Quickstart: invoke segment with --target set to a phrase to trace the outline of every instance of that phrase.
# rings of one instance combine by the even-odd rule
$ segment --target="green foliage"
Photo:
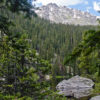
[[[3,10],[7,9],[14,13],[18,13],[22,11],[22,12],[26,12],[26,13],[29,17],[31,14],[35,14],[31,9],[35,7],[32,6],[32,2],[36,0],[20,0],[22,1],[18,0],[1,0],[0,3],[0,9],[4,9]]]
[[[14,100],[15,98],[15,96],[9,96],[11,95],[6,96],[8,95],[4,96],[4,95],[0,93],[0,99],[3,100]]]
[[[16,25],[15,27],[10,27],[10,30],[15,34],[19,32],[26,33],[27,33],[30,40],[29,41],[31,47],[35,49],[43,59],[47,59],[48,60],[52,63],[53,67],[52,68],[52,72],[56,73],[58,77],[59,76],[66,75],[66,68],[68,67],[63,66],[63,60],[65,56],[68,56],[74,48],[78,45],[81,40],[82,34],[82,32],[89,29],[95,28],[97,27],[89,26],[81,26],[67,25],[51,23],[48,21],[41,19],[37,17],[35,18],[34,16],[31,20],[23,18],[23,15],[18,16],[15,14],[11,14],[11,13],[7,15],[9,15],[10,19],[14,21]],[[77,72],[77,67],[76,70]],[[56,58],[56,62],[55,60]]]
[[[81,74],[87,75],[85,74],[93,75],[95,78],[94,77],[94,81],[96,77],[97,77],[97,72],[99,77],[100,73],[100,31],[98,30],[90,30],[86,32],[83,34],[83,37],[81,43],[73,50],[72,54],[70,54],[69,58],[65,59],[65,64],[73,60],[78,62],[78,65],[81,71]]]
[[[32,41],[31,42],[31,46],[36,49],[41,56],[46,59],[50,60],[55,57],[54,56],[56,53],[57,55],[62,57],[62,59],[65,55],[70,53],[73,49],[74,48],[76,47],[81,40],[83,30],[84,31],[89,29],[96,28],[92,26],[81,26],[67,25],[51,23],[48,21],[41,19],[37,17],[35,18],[34,16],[31,20],[27,19],[24,19],[23,15],[18,16],[15,14],[9,13],[11,14],[8,14],[10,18],[10,19],[14,21],[16,25],[15,27],[10,27],[10,30],[15,33],[21,32],[22,33],[27,33],[29,37]]]
[[[99,83],[95,83],[95,87],[93,91],[94,94],[99,94],[100,92],[100,81]],[[99,77],[99,79],[100,79],[100,78]]]
[[[12,13],[16,13],[22,12],[20,11],[26,12],[27,15],[30,16],[32,5],[31,7],[31,2],[30,2],[27,0],[15,1],[17,0],[4,0],[0,2],[0,94],[1,98],[5,100],[14,100],[18,98],[19,100],[23,100],[28,99],[26,100],[39,99],[37,100],[44,98],[46,94],[41,92],[44,91],[46,92],[45,89],[46,88],[50,87],[49,83],[46,80],[45,82],[44,76],[49,72],[50,74],[50,70],[49,70],[51,66],[48,61],[42,59],[36,54],[37,52],[33,49],[32,48],[29,42],[30,38],[29,40],[25,32],[22,34],[20,34],[21,31],[16,33],[16,32],[10,30],[9,27],[10,26],[12,25],[8,15],[8,13],[14,12]]]
[[[69,67],[67,66],[63,66],[62,62],[65,55],[67,55],[77,46],[81,39],[82,33],[85,30],[87,30],[95,27],[90,26],[78,26],[70,25],[54,24],[42,19],[33,17],[30,19],[25,19],[25,15],[26,16],[30,17],[32,14],[36,14],[30,9],[34,8],[32,6],[32,0],[0,0],[0,87],[0,99],[5,100],[16,100],[14,99],[21,100],[54,100],[65,100],[66,98],[57,94],[57,93],[52,90],[56,88],[54,88],[53,85],[60,80],[53,80],[56,78],[62,78],[58,76],[62,75],[63,79],[66,74],[66,70],[69,70],[69,76],[75,75],[75,71],[77,71],[79,67],[73,66],[71,65],[73,64],[77,64],[75,61],[74,63],[73,56],[76,61],[76,56],[80,55],[79,59],[81,68],[83,68],[83,66],[86,66],[85,70],[86,69],[90,68],[90,64],[93,66],[91,70],[88,71],[93,73],[96,72],[100,74],[100,72],[96,70],[100,68],[96,66],[100,60],[96,61],[95,58],[99,55],[99,51],[97,54],[97,50],[98,50],[100,46],[100,42],[98,43],[96,42],[100,40],[98,36],[100,32],[94,31],[90,31],[86,33],[83,37],[84,41],[79,45],[77,49],[74,50],[73,55],[71,55],[68,59],[69,61],[72,60],[72,64],[71,63]],[[45,77],[47,75],[52,75],[52,79],[50,80],[46,80]],[[95,56],[92,57],[92,56],[95,52]],[[75,70],[72,74],[72,70],[74,69]],[[49,60],[52,64],[52,68],[50,62],[49,64]],[[93,61],[97,62],[92,64]],[[93,41],[90,41],[91,37]],[[94,71],[94,66],[95,65],[95,69]],[[88,54],[89,56],[86,55]],[[48,59],[46,60],[43,59]]]
[[[36,55],[36,51],[31,49],[28,42],[27,38],[28,37],[24,34],[17,37],[13,37],[13,39],[11,40],[6,36],[2,37],[2,46],[0,48],[0,52],[2,52],[2,53],[0,57],[0,69],[1,75],[0,77],[4,78],[4,81],[1,81],[2,85],[2,93],[10,95],[13,95],[19,92],[21,93],[21,96],[27,95],[26,96],[34,97],[34,96],[38,98],[37,96],[40,95],[39,92],[40,94],[43,88],[44,91],[44,87],[46,87],[50,84],[46,85],[48,84],[44,81],[42,82],[43,79],[41,79],[41,75],[43,76],[47,73],[50,68],[51,65],[46,61],[42,59],[38,58],[40,57]],[[41,88],[41,84],[43,85]],[[37,82],[40,81],[39,83]],[[39,91],[40,88],[40,92]],[[38,90],[38,93],[37,92]]]

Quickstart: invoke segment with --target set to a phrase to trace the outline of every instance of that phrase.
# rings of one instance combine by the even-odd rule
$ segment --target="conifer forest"
[[[91,25],[81,25],[61,24],[53,23],[48,20],[41,18],[34,12],[35,6],[32,6],[32,0],[0,0],[0,100],[90,100],[89,98],[77,99],[73,97],[71,98],[64,96],[62,95],[64,94],[59,94],[56,88],[57,84],[63,80],[67,80],[77,75],[87,78],[91,79],[96,84],[91,92],[92,96],[99,95],[100,95],[100,27],[99,25],[95,26]]]

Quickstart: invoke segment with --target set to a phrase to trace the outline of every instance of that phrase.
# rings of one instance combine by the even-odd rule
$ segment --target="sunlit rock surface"
[[[90,12],[85,12],[75,9],[64,6],[59,6],[53,3],[51,3],[45,6],[43,6],[36,10],[35,11],[37,14],[38,15],[42,18],[49,20],[52,22],[66,24],[83,25],[96,25],[99,23],[95,20],[97,20],[97,16],[95,16],[89,13]]]
[[[98,96],[93,97],[89,100],[100,100],[100,95]]]
[[[71,96],[77,98],[86,97],[84,96],[89,96],[91,93],[92,88],[93,90],[94,82],[93,81],[87,78],[82,77],[78,76],[73,76],[75,77],[70,78],[72,79],[64,80],[59,83],[58,84],[56,87],[56,88],[59,92],[59,94],[63,94],[65,96]]]

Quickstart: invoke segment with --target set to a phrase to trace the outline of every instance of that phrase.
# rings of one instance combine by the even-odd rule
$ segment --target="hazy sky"
[[[99,11],[100,11],[100,0],[37,0],[36,3],[37,6],[48,5],[46,4],[52,3],[56,3],[58,5],[63,6],[67,6],[71,8],[75,8],[83,11],[87,11],[95,15],[100,16],[100,13],[96,12]]]

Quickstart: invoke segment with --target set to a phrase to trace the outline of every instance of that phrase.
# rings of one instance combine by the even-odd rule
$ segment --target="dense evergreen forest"
[[[11,31],[15,33],[19,32],[28,34],[29,41],[31,45],[43,59],[49,60],[49,61],[52,65],[52,70],[55,75],[53,76],[59,76],[57,77],[64,76],[68,73],[67,72],[70,74],[71,73],[67,71],[67,67],[63,65],[64,58],[71,53],[74,48],[78,45],[81,40],[82,36],[83,35],[81,34],[90,29],[97,29],[97,27],[93,26],[82,26],[68,25],[60,24],[50,23],[49,21],[36,17],[31,18],[33,19],[25,19],[23,15],[17,16],[18,15],[13,15],[9,14],[12,16],[10,16],[16,24],[15,23],[15,27],[11,27]],[[76,75],[78,72],[78,70],[76,69],[73,70],[77,70]]]
[[[26,0],[24,1],[26,2],[18,2],[10,0],[1,0],[0,3],[0,99],[3,100],[58,100],[65,100],[67,99],[57,94],[55,91],[56,84],[61,80],[63,79],[67,79],[75,75],[80,75],[91,78],[95,81],[97,86],[100,85],[99,84],[100,68],[100,31],[98,31],[98,27],[96,26],[81,26],[58,24],[52,23],[46,20],[42,19],[35,15],[34,11],[30,10],[32,8],[31,3]],[[99,93],[100,88],[96,87],[95,91],[93,92]],[[47,80],[46,77],[50,77]]]

